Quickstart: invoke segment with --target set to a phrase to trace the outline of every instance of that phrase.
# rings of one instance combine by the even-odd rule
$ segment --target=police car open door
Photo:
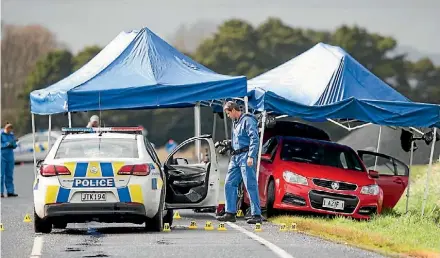
[[[164,172],[166,176],[166,208],[171,209],[211,208],[217,206],[219,193],[219,178],[220,174],[213,141],[209,135],[205,135],[191,138],[183,142],[174,149],[169,155],[164,164]],[[198,141],[201,147],[201,154],[199,158],[195,154],[194,147]]]

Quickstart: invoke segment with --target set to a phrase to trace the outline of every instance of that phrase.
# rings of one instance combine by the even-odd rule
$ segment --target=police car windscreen
[[[85,139],[70,139],[62,141],[55,155],[55,159],[74,158],[139,158],[137,143],[136,139],[118,138],[100,138],[92,139],[89,138]]]

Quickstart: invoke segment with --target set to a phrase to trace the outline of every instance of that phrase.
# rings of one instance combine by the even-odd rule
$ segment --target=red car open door
[[[383,208],[394,208],[394,207],[400,199],[408,184],[409,171],[409,167],[404,163],[390,156],[384,154],[367,151],[359,150],[358,153],[360,157],[363,161],[365,165],[368,170],[376,170],[379,174],[379,178],[375,179],[377,183],[382,189],[384,194],[383,203]]]

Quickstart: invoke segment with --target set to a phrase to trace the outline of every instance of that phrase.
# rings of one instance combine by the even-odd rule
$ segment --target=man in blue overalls
[[[14,159],[14,155],[13,151],[17,146],[15,137],[12,131],[14,126],[7,122],[4,129],[1,132],[1,197],[4,198],[4,187],[6,184],[7,197],[15,197],[19,195],[15,194],[13,181]]]
[[[242,178],[248,193],[251,205],[251,218],[246,221],[250,224],[262,223],[261,211],[256,174],[256,167],[259,144],[258,125],[257,121],[252,115],[242,113],[236,103],[230,101],[225,104],[224,109],[229,118],[233,119],[232,145],[231,158],[228,169],[228,173],[225,180],[225,214],[217,219],[223,221],[236,222],[236,216],[238,188]]]

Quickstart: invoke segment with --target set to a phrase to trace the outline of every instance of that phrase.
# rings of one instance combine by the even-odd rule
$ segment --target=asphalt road
[[[180,211],[182,218],[175,221],[170,232],[152,233],[144,233],[141,226],[128,224],[101,224],[97,223],[75,224],[69,224],[66,230],[55,230],[50,234],[38,235],[33,232],[33,223],[27,223],[23,221],[25,214],[30,214],[33,221],[32,186],[33,179],[32,170],[32,165],[16,166],[15,179],[18,198],[2,198],[1,203],[1,221],[5,229],[0,233],[1,239],[1,256],[6,258],[13,257],[135,257],[202,257],[275,257],[382,257],[382,256],[347,246],[333,243],[294,232],[280,232],[278,227],[267,222],[263,224],[261,232],[254,232],[254,227],[242,221],[226,225],[227,231],[216,231],[218,224],[211,214],[195,213],[188,211]],[[204,224],[208,220],[212,221],[215,231],[204,231]],[[199,229],[189,229],[190,221],[196,221]]]

